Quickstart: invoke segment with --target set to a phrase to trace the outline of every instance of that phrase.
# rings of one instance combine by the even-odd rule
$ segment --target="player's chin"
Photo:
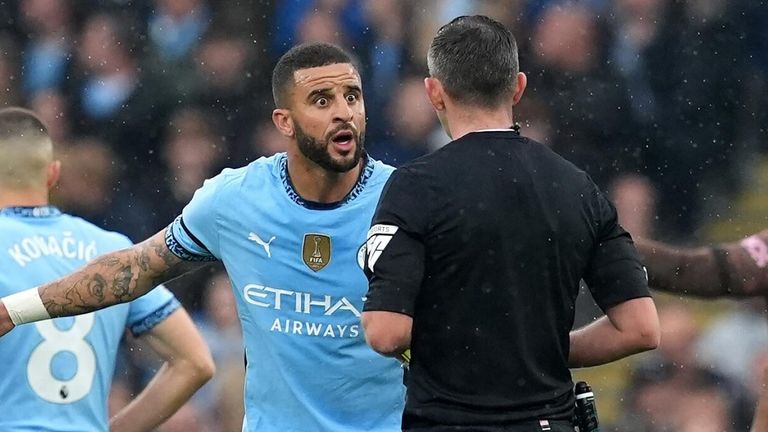
[[[354,168],[359,162],[360,157],[354,148],[352,150],[340,152],[333,151],[329,152],[330,154],[330,158],[333,162],[334,167],[336,171],[341,172],[345,172],[350,170]]]

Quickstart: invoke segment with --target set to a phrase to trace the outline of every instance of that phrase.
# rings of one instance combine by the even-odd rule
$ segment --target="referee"
[[[463,16],[440,28],[427,53],[430,76],[424,81],[428,96],[452,142],[436,152],[405,165],[394,172],[383,192],[368,235],[364,264],[370,283],[362,319],[368,343],[382,355],[399,356],[411,348],[403,431],[574,431],[571,421],[575,400],[569,367],[594,366],[657,347],[659,339],[658,319],[645,274],[630,236],[618,225],[615,209],[585,173],[541,144],[520,136],[513,124],[512,107],[519,102],[526,85],[526,76],[519,71],[515,38],[503,25],[485,16]],[[606,316],[579,330],[573,331],[574,303],[583,278]]]

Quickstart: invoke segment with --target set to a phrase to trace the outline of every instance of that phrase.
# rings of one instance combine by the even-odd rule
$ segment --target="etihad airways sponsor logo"
[[[328,295],[320,295],[313,293],[296,291],[266,286],[258,284],[248,284],[243,287],[243,296],[246,302],[259,307],[277,310],[291,310],[297,313],[306,314],[321,314],[327,316],[342,313],[351,313],[360,318],[361,313],[348,298]]]

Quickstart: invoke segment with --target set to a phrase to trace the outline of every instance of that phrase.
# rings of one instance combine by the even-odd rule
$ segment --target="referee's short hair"
[[[286,106],[288,102],[286,97],[290,88],[294,83],[294,72],[298,70],[343,63],[349,63],[357,68],[351,56],[343,49],[333,44],[321,42],[312,42],[298,45],[292,48],[279,59],[273,70],[272,79],[272,89],[273,97],[276,107],[281,108]]]
[[[504,103],[514,90],[519,67],[516,40],[510,31],[502,24],[486,16],[475,15],[458,17],[439,29],[429,48],[427,59],[430,75],[438,79],[449,96],[458,102],[479,107],[494,108]]]

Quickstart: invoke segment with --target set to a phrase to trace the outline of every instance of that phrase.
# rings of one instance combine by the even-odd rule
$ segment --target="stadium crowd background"
[[[52,199],[63,210],[140,240],[169,224],[204,180],[224,167],[241,165],[283,149],[284,142],[271,123],[271,66],[292,44],[313,40],[332,41],[350,49],[360,60],[369,119],[366,145],[371,155],[395,166],[448,143],[423,92],[426,46],[437,28],[457,15],[483,13],[507,23],[519,40],[522,71],[529,75],[529,87],[516,113],[524,134],[545,143],[588,172],[614,199],[624,225],[632,234],[679,242],[733,239],[768,227],[768,5],[765,1],[729,2],[725,0],[585,0],[574,3],[552,0],[8,0],[0,1],[0,106],[23,105],[38,113],[49,127],[65,169]],[[638,360],[578,373],[594,384],[606,429],[635,432],[746,430],[768,358],[768,336],[764,302],[706,303],[659,297],[663,335],[661,349]],[[196,317],[218,362],[217,376],[162,431],[236,431],[242,416],[242,349],[232,293],[222,269],[213,265],[170,286]],[[128,340],[110,400],[114,407],[126,403],[156,363],[135,341]],[[590,320],[595,312],[586,299],[579,322]]]

